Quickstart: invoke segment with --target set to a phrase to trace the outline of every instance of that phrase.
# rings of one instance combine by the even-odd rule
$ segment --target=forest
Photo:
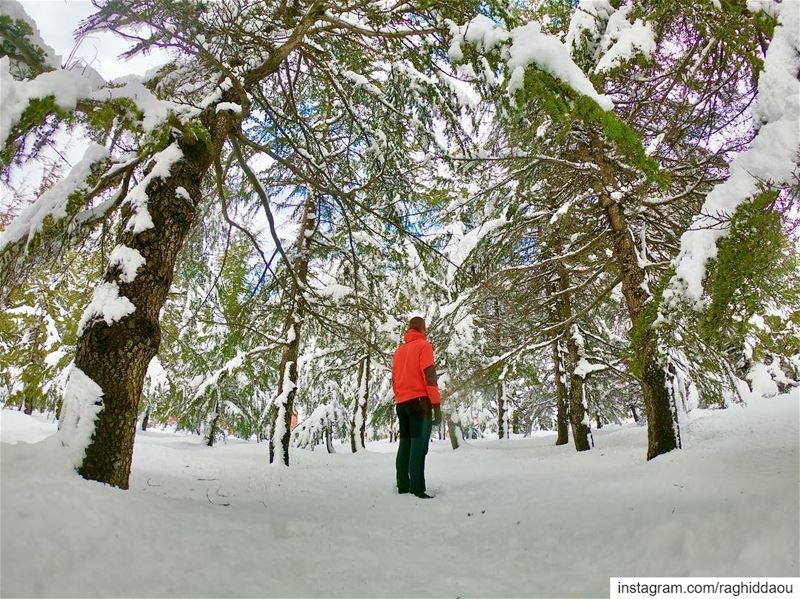
[[[796,597],[800,575],[800,0],[100,0],[65,2],[0,0],[0,597],[654,597],[662,581],[711,585],[669,597]],[[441,393],[441,413],[415,415],[422,433],[407,432],[411,419],[393,382],[393,358],[412,334],[431,342],[438,376],[417,362],[430,403]]]
[[[76,39],[111,31],[128,43],[127,57],[162,50],[171,60],[151,73],[106,81],[84,60],[57,57],[19,3],[0,4],[3,193],[0,241],[0,399],[6,407],[58,417],[58,437],[81,476],[127,489],[136,430],[157,427],[200,434],[208,445],[234,438],[268,443],[269,461],[290,466],[296,449],[363,452],[368,441],[397,438],[390,361],[411,316],[424,316],[436,354],[445,418],[433,435],[457,448],[472,439],[557,431],[555,443],[591,453],[599,428],[634,421],[647,429],[646,461],[682,447],[682,424],[696,409],[717,409],[794,389],[800,376],[800,269],[798,265],[798,152],[800,148],[800,2],[761,0],[490,0],[349,0],[93,0],[96,9],[75,32]],[[58,150],[66,137],[81,144],[83,158],[71,164]]]

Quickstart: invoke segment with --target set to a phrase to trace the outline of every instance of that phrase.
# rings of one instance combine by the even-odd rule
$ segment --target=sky
[[[34,19],[44,42],[53,48],[61,58],[63,65],[74,51],[73,59],[82,59],[108,80],[131,74],[143,75],[152,68],[167,63],[170,57],[165,53],[158,51],[125,60],[119,56],[130,47],[130,43],[110,33],[99,33],[88,36],[76,47],[74,32],[81,21],[96,10],[88,0],[18,0],[25,11]],[[16,193],[29,200],[40,183],[43,171],[41,164],[29,163],[23,167],[14,169],[10,179],[14,190],[0,182],[0,213],[13,203]],[[70,166],[81,159],[86,146],[86,140],[73,135],[61,134],[57,138],[58,150]],[[45,157],[57,157],[54,150],[44,150]]]
[[[81,21],[96,10],[88,0],[18,0],[24,9],[35,21],[43,41],[54,49],[61,57],[63,65],[74,51],[73,59],[82,59],[97,71],[108,81],[130,74],[143,75],[152,68],[168,63],[171,57],[163,51],[155,51],[126,60],[119,56],[132,45],[111,33],[95,33],[82,40],[77,49],[73,33]],[[6,220],[8,210],[18,195],[27,202],[33,200],[42,178],[43,170],[41,164],[29,163],[21,168],[15,168],[11,176],[12,190],[0,181],[0,223]],[[68,167],[79,161],[87,145],[87,140],[77,135],[64,133],[57,136],[58,156],[54,150],[46,150],[42,153],[52,158],[59,156],[65,158]],[[280,238],[294,239],[296,226],[289,211],[276,210]],[[253,223],[257,231],[266,231],[265,218],[259,213]],[[265,236],[263,243],[264,250],[269,254],[274,245],[270,237]]]
[[[76,45],[73,34],[80,21],[96,11],[88,0],[25,0],[20,2],[26,11],[36,22],[42,37],[65,62]],[[130,46],[129,42],[125,41],[110,33],[94,34],[83,40],[76,52],[76,57],[80,57],[101,74],[107,80],[130,74],[142,75],[151,68],[168,62],[169,58],[164,52],[155,52],[137,57],[126,61],[118,56]]]

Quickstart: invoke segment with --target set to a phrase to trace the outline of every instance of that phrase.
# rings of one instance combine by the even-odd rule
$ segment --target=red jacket
[[[441,399],[437,384],[437,376],[434,364],[434,359],[432,346],[423,333],[410,328],[404,335],[404,342],[394,353],[392,372],[392,380],[396,403],[401,403],[413,399],[427,396],[433,405],[440,404]]]

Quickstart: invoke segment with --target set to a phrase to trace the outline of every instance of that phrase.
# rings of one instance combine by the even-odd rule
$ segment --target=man
[[[417,497],[427,499],[432,497],[426,493],[424,469],[432,427],[441,423],[440,398],[432,346],[426,337],[425,321],[420,317],[415,317],[410,320],[408,331],[404,334],[404,341],[396,351],[393,358],[392,379],[399,425],[399,444],[396,462],[397,486],[399,494],[412,493]]]

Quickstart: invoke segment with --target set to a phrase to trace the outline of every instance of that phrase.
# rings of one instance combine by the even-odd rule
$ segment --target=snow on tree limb
[[[594,71],[599,72],[608,71],[620,65],[622,61],[627,60],[639,53],[649,58],[656,49],[655,33],[649,23],[640,18],[631,23],[627,17],[632,5],[628,5],[613,13],[607,23],[605,32],[601,39],[599,51],[602,55],[597,62]]]
[[[598,94],[587,77],[571,58],[569,50],[558,38],[542,31],[539,22],[532,21],[509,31],[485,16],[478,15],[465,25],[459,26],[452,24],[450,32],[452,37],[449,55],[453,61],[458,61],[464,57],[460,45],[465,42],[475,45],[478,50],[488,53],[497,48],[508,69],[507,90],[512,93],[522,88],[524,80],[524,72],[527,67],[532,65],[569,85],[578,92],[593,99],[605,110],[613,110],[613,103],[608,96]]]
[[[119,294],[119,285],[114,282],[102,282],[94,290],[92,299],[83,314],[78,325],[78,336],[82,336],[88,326],[96,320],[104,320],[108,326],[135,312],[135,306],[128,298]]]
[[[504,226],[509,222],[505,217],[490,220],[473,229],[456,240],[456,244],[446,252],[451,263],[448,266],[447,279],[452,280],[456,274],[457,270],[471,254],[482,240],[493,231]]]
[[[3,0],[0,4],[0,16],[4,16],[14,21],[22,21],[30,27],[31,31],[27,41],[32,45],[34,49],[41,51],[41,57],[37,56],[33,57],[27,56],[23,56],[27,63],[32,59],[38,62],[41,61],[42,68],[49,69],[55,69],[60,68],[62,57],[56,53],[54,49],[44,41],[34,19],[28,14],[20,3],[16,0]],[[30,68],[30,64],[25,64],[26,67]]]
[[[17,218],[12,221],[4,231],[0,232],[0,255],[6,251],[11,245],[24,240],[25,245],[29,244],[37,232],[41,231],[46,219],[57,221],[66,217],[69,198],[73,193],[85,191],[88,187],[88,180],[92,173],[92,167],[108,158],[109,153],[106,147],[96,144],[91,144],[86,150],[82,159],[71,170],[68,175],[40,196],[35,202],[23,209]]]
[[[119,268],[120,272],[119,278],[122,282],[129,283],[134,282],[138,269],[145,264],[145,259],[139,251],[121,244],[116,246],[109,257],[108,268]]]
[[[127,195],[123,202],[131,207],[132,214],[125,226],[125,229],[137,234],[154,227],[154,224],[147,208],[148,199],[146,190],[152,180],[158,178],[166,179],[169,175],[171,167],[183,157],[183,153],[176,142],[153,156],[155,163],[152,169]]]
[[[671,283],[671,288],[665,291],[666,298],[682,294],[696,306],[702,306],[703,281],[708,260],[717,257],[717,241],[729,234],[729,226],[723,221],[733,215],[737,207],[746,202],[767,186],[777,188],[791,184],[793,175],[797,172],[800,149],[800,81],[797,76],[800,69],[800,2],[784,2],[780,7],[779,21],[766,54],[764,69],[758,84],[758,93],[752,113],[762,124],[749,149],[735,157],[731,163],[729,177],[709,193],[699,214],[681,238],[681,250],[675,261],[676,274]]]
[[[10,69],[10,58],[5,56],[0,59],[0,103],[4,106],[0,116],[0,143],[5,147],[8,138],[13,129],[19,122],[32,100],[53,97],[56,105],[61,109],[67,111],[74,110],[79,100],[88,96],[97,86],[97,80],[85,76],[79,71],[63,70],[59,69],[42,73],[30,80],[18,81],[11,76]]]

